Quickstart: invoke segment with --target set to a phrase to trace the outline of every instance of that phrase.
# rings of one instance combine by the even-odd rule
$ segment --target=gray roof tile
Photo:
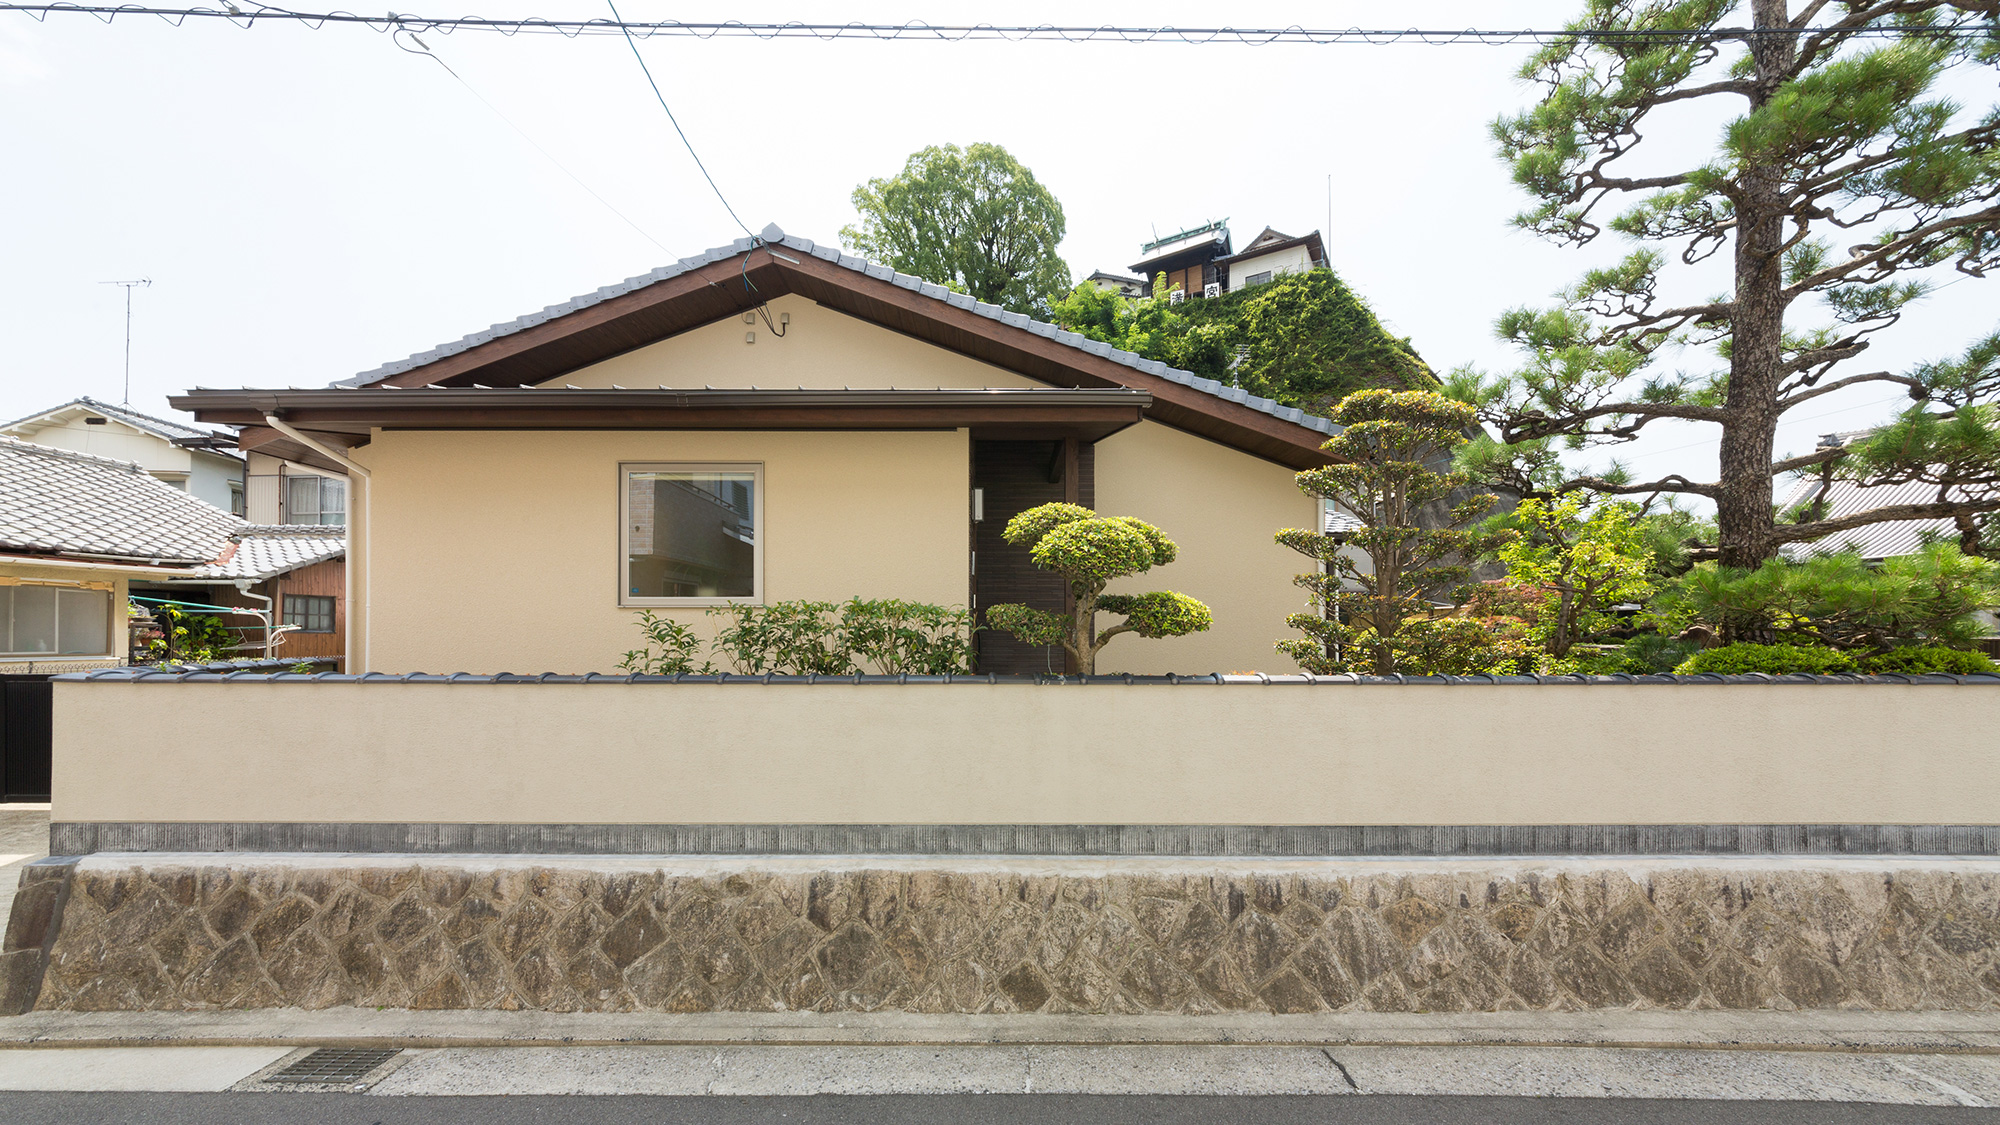
[[[739,238],[733,243],[600,289],[506,323],[337,382],[335,386],[365,386],[481,344],[684,273],[700,266],[748,252],[761,242],[835,262],[841,266],[1016,327],[1023,327],[1085,351],[1283,419],[1322,433],[1333,434],[1341,428],[1329,419],[1299,411],[1294,418],[1290,409],[1218,383],[1106,345],[950,291],[877,263],[854,257],[806,239],[789,236],[774,224],[767,226],[759,239]]]
[[[235,550],[220,562],[202,566],[195,572],[198,577],[231,580],[241,578],[260,580],[344,555],[346,547],[345,529],[310,525],[244,525],[234,536]]]
[[[0,437],[0,549],[111,557],[184,564],[209,563],[222,554],[241,520],[155,478],[136,465]]]

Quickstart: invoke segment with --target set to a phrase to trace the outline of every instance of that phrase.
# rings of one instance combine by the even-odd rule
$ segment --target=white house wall
[[[1229,266],[1230,275],[1229,284],[1232,292],[1249,284],[1248,278],[1252,275],[1268,271],[1277,274],[1303,272],[1313,267],[1305,245],[1299,245],[1279,251],[1233,262]]]

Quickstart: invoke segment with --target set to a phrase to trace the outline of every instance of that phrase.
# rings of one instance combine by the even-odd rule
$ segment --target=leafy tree
[[[200,664],[226,659],[229,651],[238,645],[240,637],[217,616],[198,613],[179,603],[165,602],[152,609],[160,635],[149,640],[146,647],[149,656],[160,663]]]
[[[1528,634],[1556,659],[1565,658],[1576,643],[1617,623],[1610,610],[1619,603],[1644,601],[1652,593],[1645,539],[1639,521],[1639,505],[1627,502],[1599,503],[1586,512],[1582,497],[1571,495],[1554,501],[1522,500],[1512,517],[1520,533],[1500,548],[1498,555],[1513,580],[1546,591],[1549,595],[1535,607],[1535,624]]]
[[[1900,372],[1845,369],[1952,265],[1969,279],[2000,265],[2000,106],[1972,112],[1936,92],[1948,78],[2000,65],[1995,4],[1979,0],[1590,0],[1571,30],[1632,34],[1561,37],[1533,57],[1520,72],[1545,90],[1533,109],[1496,121],[1493,132],[1517,182],[1540,201],[1515,222],[1558,243],[1582,246],[1609,229],[1643,245],[1619,262],[1589,271],[1551,308],[1511,310],[1498,330],[1530,355],[1526,368],[1495,383],[1468,372],[1453,383],[1500,432],[1501,442],[1475,450],[1467,464],[1528,490],[1701,495],[1715,504],[1719,535],[1708,551],[1729,568],[1753,567],[1790,543],[1881,520],[1940,518],[2000,509],[2000,492],[1962,488],[1963,474],[1942,482],[1933,500],[1784,525],[1773,519],[1773,477],[1836,460],[1870,480],[1918,472],[1933,448],[1873,444],[1879,457],[1841,448],[1777,457],[1774,430],[1785,413],[1839,389],[1883,382],[1956,412],[1957,425],[1993,432],[1992,415],[1962,411],[2000,391],[2000,334],[1977,343],[1962,357]],[[1706,423],[1720,428],[1720,476],[1709,483],[1674,475],[1639,482],[1623,469],[1581,476],[1564,471],[1559,450],[1627,441],[1661,418]],[[1735,112],[1705,162],[1676,166],[1648,140],[1673,133],[1654,111],[1699,112],[1704,105]],[[1662,291],[1702,282],[1703,261],[1726,251],[1729,280],[1720,295],[1688,302],[1665,299]],[[1667,349],[1714,344],[1718,361],[1706,370],[1660,371]],[[1973,483],[1995,476],[1990,459],[1970,470]]]
[[[1070,270],[1057,251],[1067,229],[1063,209],[1046,187],[1000,145],[977,143],[962,149],[954,145],[931,146],[912,155],[899,175],[871,180],[856,188],[851,198],[860,220],[842,230],[847,245],[902,272],[921,277],[1016,312],[1040,316],[1070,288]]]
[[[1929,644],[1969,650],[1985,630],[1975,613],[2000,603],[2000,563],[1963,554],[1952,544],[1934,544],[1913,555],[1894,557],[1873,568],[1851,552],[1817,556],[1796,564],[1773,559],[1754,569],[1724,568],[1712,562],[1701,563],[1663,590],[1648,610],[1664,633],[1698,630],[1723,643],[1779,643],[1884,652],[1904,645]]]
[[[1467,473],[1439,470],[1475,423],[1473,408],[1431,391],[1367,390],[1347,396],[1332,415],[1345,428],[1321,447],[1340,463],[1296,474],[1301,491],[1335,503],[1365,526],[1337,540],[1316,529],[1279,530],[1277,541],[1325,565],[1323,572],[1299,575],[1294,582],[1310,591],[1315,612],[1292,614],[1286,624],[1308,635],[1279,642],[1277,647],[1313,673],[1369,672],[1376,674],[1476,671],[1489,637],[1470,619],[1437,617],[1430,598],[1454,592],[1471,576],[1466,561],[1492,551],[1506,535],[1466,528],[1496,503],[1494,495],[1477,495],[1456,504],[1442,527],[1419,527],[1418,512],[1471,483]]]
[[[1434,388],[1437,379],[1407,340],[1390,336],[1363,300],[1330,270],[1322,268],[1280,275],[1274,281],[1213,298],[1172,302],[1163,276],[1155,284],[1153,297],[1132,299],[1087,282],[1076,287],[1050,310],[1055,323],[1089,337],[1320,415],[1347,394],[1372,387],[1402,390]]]
[[[1010,519],[1002,538],[1011,545],[1029,547],[1036,566],[1058,573],[1066,580],[1074,608],[1066,615],[1013,603],[994,605],[985,610],[987,624],[1031,645],[1060,644],[1074,659],[1081,675],[1095,674],[1096,655],[1114,636],[1129,632],[1155,639],[1207,630],[1213,621],[1205,604],[1178,592],[1160,591],[1134,595],[1103,594],[1108,582],[1173,562],[1178,547],[1156,527],[1132,517],[1103,517],[1081,506],[1053,502],[1029,509]],[[1098,611],[1124,615],[1127,620],[1096,633],[1095,622]]]

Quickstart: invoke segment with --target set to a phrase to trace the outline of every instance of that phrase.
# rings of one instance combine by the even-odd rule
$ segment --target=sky
[[[165,396],[193,386],[320,386],[741,236],[673,133],[622,39],[462,33],[423,35],[432,59],[363,28],[229,24],[0,15],[0,417],[14,418],[79,395],[121,399],[126,290],[104,282],[151,278],[133,297],[130,403],[171,417]],[[1526,201],[1493,151],[1487,125],[1535,98],[1514,76],[1529,46],[1231,46],[652,39],[640,47],[688,136],[743,222],[834,244],[853,217],[850,192],[930,143],[1001,143],[1063,202],[1069,230],[1062,251],[1076,275],[1130,265],[1143,240],[1223,217],[1242,243],[1267,225],[1292,234],[1321,228],[1334,268],[1437,369],[1509,370],[1520,359],[1491,330],[1507,308],[1540,303],[1587,268],[1630,250],[1610,237],[1582,250],[1555,246],[1509,226]],[[705,8],[626,0],[627,19],[1114,23],[1258,26],[1560,27],[1579,2],[1239,3],[1056,3],[766,3]],[[1945,286],[1877,342],[1865,363],[1895,370],[1954,352],[2000,323],[2000,281]],[[1780,428],[1779,451],[1807,452],[1818,434],[1879,423],[1896,404],[1892,391],[1864,386],[1804,406]],[[1714,428],[1670,422],[1619,452],[1637,473],[1714,477]],[[1699,160],[1722,121],[1693,108],[1650,133],[1651,161]],[[608,9],[573,0],[458,0],[451,14],[593,18]],[[1687,297],[1715,288],[1712,274],[1677,281]],[[1703,355],[1666,365],[1700,369]]]

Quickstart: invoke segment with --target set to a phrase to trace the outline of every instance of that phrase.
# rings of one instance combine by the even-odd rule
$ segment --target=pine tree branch
[[[1719,94],[1738,94],[1749,98],[1755,91],[1755,83],[1747,79],[1732,79],[1680,90],[1676,90],[1642,99],[1641,106],[1648,108],[1655,106]]]
[[[1914,391],[1923,391],[1923,384],[1915,378],[1884,371],[1847,376],[1827,384],[1784,397],[1778,400],[1777,407],[1780,412],[1787,411],[1802,403],[1849,386],[1872,382],[1887,382],[1903,385]]]
[[[1958,515],[2000,511],[2000,494],[1985,499],[1911,504],[1890,505],[1829,519],[1797,524],[1778,524],[1775,530],[1774,541],[1781,543],[1816,539],[1839,532],[1878,523],[1930,519],[1951,518]]]
[[[1853,256],[1846,261],[1820,270],[1785,288],[1781,299],[1787,304],[1809,292],[1852,279],[1852,275],[1864,270],[1877,270],[1862,281],[1875,281],[1915,264],[1910,260],[1927,247],[1927,243],[1960,230],[2000,223],[2000,204],[1982,210],[1940,219],[1920,226],[1890,241]]]
[[[1579,477],[1564,482],[1550,491],[1552,495],[1562,495],[1571,491],[1586,490],[1609,495],[1628,495],[1665,492],[1688,493],[1715,498],[1721,491],[1720,485],[1691,482],[1679,474],[1672,474],[1657,480],[1641,484],[1622,484],[1598,477]]]
[[[1847,455],[1850,451],[1844,447],[1830,447],[1816,450],[1812,453],[1774,462],[1770,468],[1770,474],[1775,477],[1781,474],[1837,460]]]

